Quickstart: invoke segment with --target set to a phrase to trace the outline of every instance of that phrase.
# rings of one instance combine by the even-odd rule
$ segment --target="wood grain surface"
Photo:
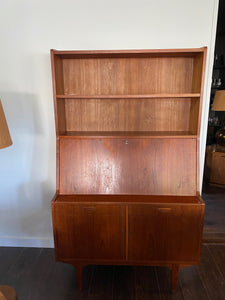
[[[77,287],[81,290],[83,283],[83,266],[90,264],[111,264],[168,266],[171,270],[170,282],[173,292],[177,286],[178,273],[183,266],[199,263],[201,244],[204,209],[204,204],[199,195],[199,139],[204,75],[206,56],[206,48],[191,49],[72,51],[61,51],[51,50],[57,145],[57,193],[52,202],[52,212],[56,259],[73,265],[76,269]],[[104,266],[105,274],[102,299],[109,295],[107,287],[110,286],[111,275]],[[100,289],[96,285],[92,290],[92,294],[99,293]],[[119,288],[117,296],[124,300],[124,295]],[[95,282],[99,282],[100,275],[97,271]],[[143,274],[137,271],[138,277],[143,278]],[[204,296],[201,290],[198,296]],[[150,284],[148,291],[153,290]],[[133,297],[129,290],[130,300]]]
[[[132,139],[83,139],[79,140],[73,139],[60,139],[60,194],[141,194],[164,195],[196,195],[196,140],[194,139]]]

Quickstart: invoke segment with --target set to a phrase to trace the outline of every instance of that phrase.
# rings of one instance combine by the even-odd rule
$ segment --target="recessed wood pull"
[[[166,212],[164,213],[168,212],[171,212],[172,209],[170,208],[159,208],[157,209],[161,212]]]

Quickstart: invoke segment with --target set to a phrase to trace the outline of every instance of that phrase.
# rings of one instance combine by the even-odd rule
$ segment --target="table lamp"
[[[13,144],[12,143],[12,142],[8,127],[3,108],[1,101],[0,99],[0,149],[3,148],[7,147]]]
[[[215,95],[213,103],[211,110],[214,111],[225,111],[225,90],[218,90]],[[216,140],[218,145],[225,146],[225,116],[224,118],[224,122],[222,128],[217,131],[216,134]]]

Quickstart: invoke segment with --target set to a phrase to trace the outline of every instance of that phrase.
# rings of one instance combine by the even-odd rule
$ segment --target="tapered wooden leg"
[[[82,289],[82,274],[83,266],[81,265],[75,265],[76,271],[77,284],[77,288],[81,291]]]
[[[171,280],[171,288],[172,292],[175,292],[176,291],[178,276],[179,269],[179,265],[178,264],[174,264],[172,265]]]

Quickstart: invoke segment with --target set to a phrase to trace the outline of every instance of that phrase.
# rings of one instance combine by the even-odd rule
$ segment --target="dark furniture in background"
[[[215,44],[215,56],[213,69],[212,80],[211,95],[210,100],[209,119],[208,126],[207,141],[207,145],[211,145],[216,143],[215,135],[218,130],[222,127],[224,122],[225,112],[223,111],[212,111],[211,109],[215,95],[217,90],[225,90],[225,1],[221,0],[219,2],[218,18],[217,25],[216,41]]]
[[[225,176],[224,149],[216,144],[216,134],[224,125],[225,111],[215,111],[211,110],[212,106],[215,96],[217,90],[225,90],[225,1],[220,0],[219,5],[217,27],[216,39],[215,48],[215,57],[213,69],[212,82],[209,115],[207,138],[206,157],[205,161],[204,182],[206,184],[210,184],[217,185],[223,189],[225,186]]]
[[[218,145],[211,145],[206,147],[206,157],[205,170],[206,182],[210,184],[225,188],[225,147],[221,147]]]

